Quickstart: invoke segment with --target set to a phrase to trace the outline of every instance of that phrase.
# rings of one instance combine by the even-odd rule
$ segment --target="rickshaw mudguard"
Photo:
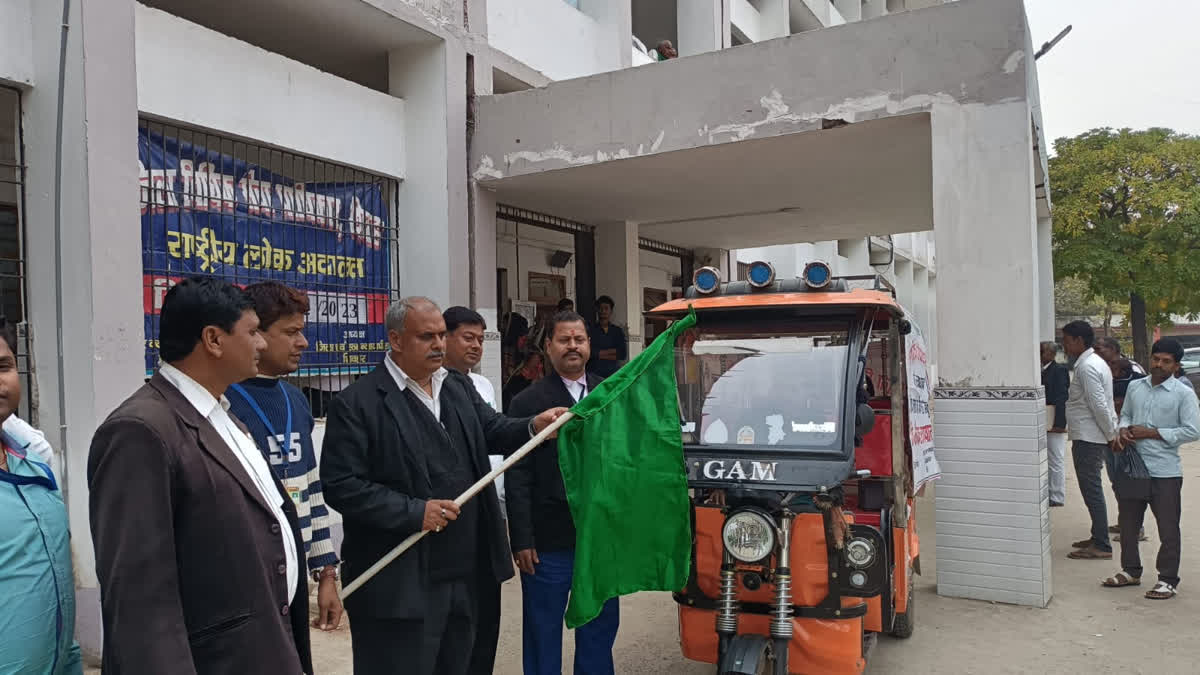
[[[803,606],[816,606],[824,600],[828,593],[828,575],[829,569],[824,527],[821,514],[807,513],[795,516],[792,529],[792,550],[790,564],[792,572],[792,604]],[[697,506],[695,510],[695,577],[698,588],[708,597],[713,598],[719,596],[720,570],[723,553],[721,534],[724,518],[721,508]],[[750,590],[739,584],[739,601],[743,603],[771,604],[774,596],[771,587],[765,584],[757,590]]]
[[[788,671],[798,675],[857,675],[865,671],[866,661],[863,652],[863,617],[848,619],[831,620],[823,619],[793,619],[794,634],[788,649]],[[715,611],[682,606],[679,610],[680,639],[683,656],[690,660],[716,664],[718,659],[718,636],[714,629]],[[770,616],[743,614],[739,620],[739,633],[769,634]],[[856,602],[860,600],[847,598]]]
[[[859,597],[843,597],[841,603],[846,609],[844,619],[793,618],[793,637],[789,644],[789,671],[793,673],[858,674],[866,667],[863,649],[864,614],[870,611],[871,603]],[[815,513],[801,513],[793,521],[791,563],[793,601],[795,605],[813,607],[822,603],[828,595],[829,560],[822,515]],[[696,506],[694,510],[695,562],[693,573],[694,588],[711,599],[719,594],[719,574],[723,552],[721,534],[724,518],[721,507]],[[679,617],[681,649],[686,659],[717,664],[719,640],[715,627],[716,611],[681,602]],[[743,611],[739,616],[739,633],[770,634],[770,615]],[[769,605],[774,597],[769,583],[756,590],[747,589],[739,580],[739,601],[743,607],[752,604]],[[881,606],[876,597],[875,608]]]

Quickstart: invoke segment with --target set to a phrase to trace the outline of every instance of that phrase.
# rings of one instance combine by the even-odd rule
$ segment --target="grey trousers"
[[[1091,518],[1091,527],[1092,543],[1098,550],[1111,552],[1112,548],[1109,540],[1107,509],[1103,487],[1102,475],[1107,464],[1106,460],[1107,444],[1075,440],[1072,446],[1073,463],[1083,499]]]

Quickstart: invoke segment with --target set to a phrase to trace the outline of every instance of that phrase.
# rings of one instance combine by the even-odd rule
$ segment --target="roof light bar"
[[[803,271],[802,278],[806,285],[815,290],[821,289],[829,286],[833,278],[831,270],[827,263],[820,261],[814,261],[807,264]]]
[[[696,270],[693,276],[693,284],[697,291],[702,294],[711,294],[719,288],[721,276],[720,271],[716,268],[709,266],[705,266]]]

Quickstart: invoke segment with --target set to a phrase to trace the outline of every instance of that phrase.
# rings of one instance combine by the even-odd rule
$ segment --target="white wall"
[[[674,277],[680,274],[680,259],[674,256],[639,249],[640,284],[643,289],[648,288],[663,290],[667,292],[669,299],[672,288],[672,281]],[[597,288],[597,295],[605,293]]]
[[[613,61],[616,57],[616,48],[612,49],[612,58],[607,57],[606,33],[601,24],[590,16],[560,0],[487,0],[488,43],[494,48],[555,80],[585,76],[618,68],[620,64]],[[624,50],[629,52],[629,36],[625,36]]]
[[[13,84],[24,85],[31,85],[33,81],[32,40],[32,29],[30,5],[31,0],[0,0],[0,82],[6,81]]]
[[[334,76],[139,3],[136,11],[138,107],[142,112],[267,143],[398,178],[405,176],[404,101]]]
[[[507,270],[509,298],[523,300],[528,299],[528,272],[534,272],[564,276],[567,297],[574,299],[575,287],[576,261],[574,255],[564,268],[551,268],[547,260],[554,251],[559,250],[574,252],[574,235],[564,232],[497,219],[496,268]],[[520,247],[518,256],[518,233]]]

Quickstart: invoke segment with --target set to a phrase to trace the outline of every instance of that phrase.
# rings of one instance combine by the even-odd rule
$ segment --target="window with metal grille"
[[[24,201],[23,185],[25,172],[21,131],[21,99],[19,90],[0,86],[0,313],[8,322],[16,324],[18,341],[16,357],[23,391],[17,415],[37,426],[37,399],[34,385],[30,338],[27,324],[24,273],[24,234],[22,217]]]
[[[142,232],[147,375],[158,366],[158,314],[168,288],[188,276],[216,276],[242,287],[259,281],[274,280],[306,292],[310,303],[305,332],[309,345],[295,377],[298,385],[307,389],[318,417],[330,396],[379,363],[388,349],[384,321],[387,305],[396,297],[398,248],[394,215],[397,181],[342,165],[222,135],[141,119],[139,123],[140,200]]]

